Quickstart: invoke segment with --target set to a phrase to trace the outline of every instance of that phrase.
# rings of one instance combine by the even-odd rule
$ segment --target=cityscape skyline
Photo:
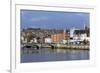
[[[34,28],[49,29],[69,29],[74,27],[77,28],[82,29],[85,27],[83,26],[88,26],[88,28],[90,23],[89,22],[89,13],[77,12],[66,12],[62,11],[64,12],[58,11],[49,11],[35,10],[21,10],[20,15],[21,13],[21,29],[30,28]]]

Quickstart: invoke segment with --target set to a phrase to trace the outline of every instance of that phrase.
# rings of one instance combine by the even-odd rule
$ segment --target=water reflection
[[[85,60],[89,59],[89,50],[74,50],[66,49],[62,49],[58,48],[60,49],[56,48],[58,49],[47,48],[43,48],[36,50],[38,49],[32,48],[24,48],[22,49],[21,50],[21,62],[24,62],[22,63],[27,62],[38,62],[53,61],[60,61],[75,60]]]

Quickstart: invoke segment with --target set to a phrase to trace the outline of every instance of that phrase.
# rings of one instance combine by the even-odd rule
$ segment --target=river
[[[43,48],[36,50],[38,49],[29,48],[25,48],[23,49],[25,50],[21,49],[21,63],[37,62],[41,62],[56,61],[66,61],[81,60],[89,60],[89,50],[77,50],[63,49],[57,49],[47,48]]]

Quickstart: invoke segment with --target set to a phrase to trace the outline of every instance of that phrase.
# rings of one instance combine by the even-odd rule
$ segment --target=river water
[[[56,61],[66,61],[81,60],[88,60],[89,58],[89,50],[76,50],[62,49],[57,49],[47,48],[43,48],[36,50],[38,49],[29,48],[25,48],[23,49],[25,50],[21,49],[21,63],[36,62],[41,62]]]

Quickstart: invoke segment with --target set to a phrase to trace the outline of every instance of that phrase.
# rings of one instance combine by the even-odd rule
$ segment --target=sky
[[[87,25],[88,27],[90,23],[89,22],[89,13],[81,12],[68,12],[54,11],[49,11],[35,10],[22,10],[20,11],[21,23],[21,29],[31,28],[35,28],[50,29],[69,29],[74,28],[83,29],[85,24],[86,27]]]

